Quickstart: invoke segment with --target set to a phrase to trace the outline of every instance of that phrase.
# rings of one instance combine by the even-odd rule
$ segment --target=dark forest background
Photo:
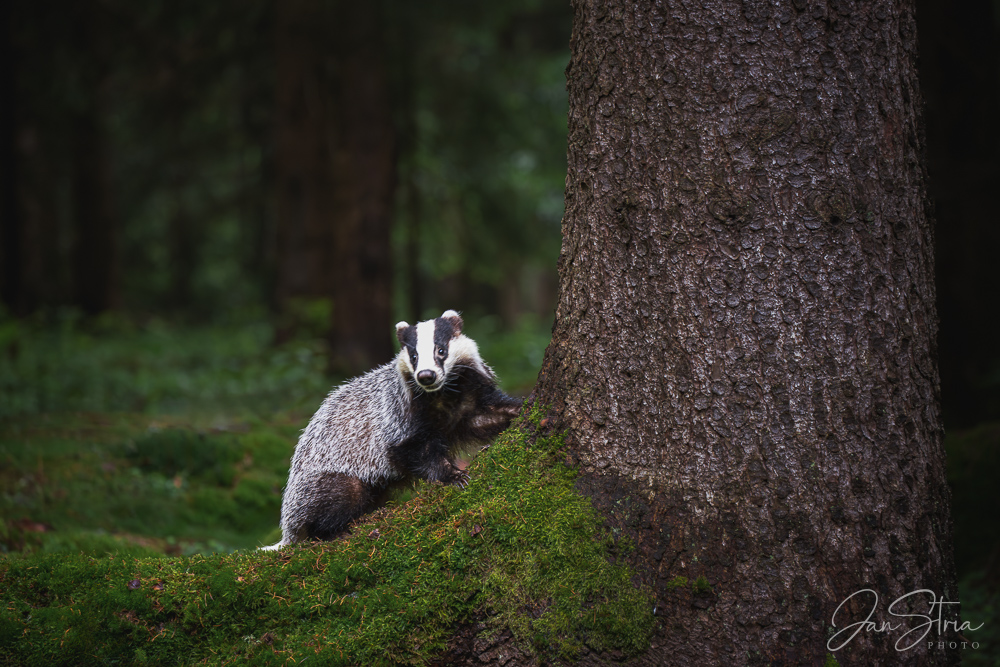
[[[571,8],[560,0],[376,2],[364,6],[316,0],[128,3],[122,0],[5,2],[0,40],[0,289],[5,317],[49,324],[110,314],[141,326],[155,319],[176,324],[271,322],[277,344],[299,335],[326,337],[331,370],[358,373],[392,354],[391,324],[453,307],[492,320],[491,330],[515,330],[525,315],[543,327],[552,316],[564,176],[565,96],[562,72],[567,58]],[[999,173],[997,2],[946,3],[920,0],[918,10],[932,197],[936,211],[942,395],[948,428],[963,428],[1000,417],[1000,353],[996,349],[1000,276],[993,259],[1000,237],[994,194]]]
[[[339,3],[308,0],[231,2],[18,2],[5,5],[2,141],[2,297],[8,315],[47,321],[115,313],[141,325],[156,317],[173,323],[210,324],[268,320],[274,324],[276,344],[301,335],[326,337],[331,370],[356,374],[392,356],[393,323],[459,308],[473,319],[494,314],[496,327],[514,331],[525,316],[540,321],[551,319],[565,168],[565,67],[570,16],[568,4],[524,1],[502,3],[408,2]]]
[[[429,318],[449,307],[464,311],[469,328],[509,389],[523,393],[531,389],[552,322],[565,165],[566,97],[563,77],[572,15],[565,0],[378,2],[235,0],[147,0],[16,1],[1,5],[0,53],[0,418],[20,429],[34,416],[87,412],[165,415],[209,409],[271,412],[289,405],[314,406],[333,381],[390,359],[395,321]],[[953,486],[959,567],[1000,582],[999,529],[1000,503],[992,489],[1000,466],[1000,269],[995,259],[1000,238],[995,192],[1000,181],[1000,1],[951,2],[917,1],[931,196],[936,223],[940,371]],[[5,497],[7,547],[21,545],[10,526],[31,514],[30,490],[44,478],[29,472],[14,438],[0,450],[11,483],[29,490]]]

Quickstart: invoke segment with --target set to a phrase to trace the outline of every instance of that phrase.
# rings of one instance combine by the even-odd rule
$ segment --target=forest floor
[[[41,321],[0,320],[0,552],[50,553],[64,551],[100,552],[126,548],[129,553],[187,555],[247,549],[276,538],[281,492],[288,474],[288,463],[301,429],[337,380],[326,376],[326,350],[321,339],[299,339],[274,347],[272,327],[263,323],[209,327],[177,327],[155,320],[142,325],[111,317],[84,324],[70,314]],[[515,332],[502,332],[492,318],[472,323],[469,335],[479,338],[481,349],[512,393],[527,393],[534,381],[548,337],[546,324],[526,318]]]
[[[569,658],[585,650],[578,637],[588,637],[588,647],[636,653],[649,643],[653,602],[631,583],[631,572],[609,561],[619,547],[584,498],[573,490],[574,472],[562,464],[561,438],[541,436],[525,441],[542,417],[525,418],[472,463],[473,481],[465,490],[422,483],[375,516],[380,530],[357,526],[347,540],[264,553],[255,548],[277,541],[281,493],[297,436],[334,382],[326,376],[322,343],[305,340],[274,347],[267,326],[184,330],[155,324],[140,329],[115,320],[85,327],[70,321],[61,327],[0,321],[0,664],[193,664],[288,664],[319,653],[324,664],[421,664],[442,651],[455,628],[484,606],[535,653]],[[493,332],[480,347],[513,394],[531,387],[548,334],[531,322],[514,333]]]
[[[97,554],[118,550],[137,556],[227,552],[259,546],[276,533],[282,488],[287,477],[289,456],[307,415],[291,410],[253,419],[175,415],[154,417],[124,413],[79,413],[11,418],[0,430],[0,519],[0,550],[35,553],[78,552]]]
[[[274,349],[266,326],[181,330],[156,325],[139,330],[112,323],[104,331],[75,326],[30,328],[0,321],[0,568],[30,569],[59,555],[83,558],[77,566],[121,558],[120,570],[140,573],[165,568],[162,582],[205,560],[249,574],[263,557],[252,550],[277,541],[281,493],[297,436],[330,387],[321,343],[300,340]],[[946,437],[963,618],[983,628],[966,636],[982,645],[981,650],[963,652],[964,664],[1000,666],[1000,495],[995,492],[1000,473],[1000,424],[988,424]],[[483,354],[506,377],[515,377],[521,389],[529,388],[546,334],[531,331],[501,339]],[[241,649],[228,645],[231,655],[247,657],[256,645],[261,656],[280,657],[274,634],[261,645],[266,630]],[[489,514],[483,507],[454,510],[471,526],[462,539],[475,544],[474,513]],[[8,631],[21,630],[12,618],[0,621],[0,656]],[[331,555],[321,549],[311,556],[318,564]],[[137,627],[139,616],[121,622]],[[346,584],[340,600],[352,594]],[[488,505],[498,491],[490,487]]]
[[[539,412],[522,419],[475,459],[467,489],[419,483],[407,503],[397,502],[371,516],[346,539],[262,553],[254,547],[276,541],[280,493],[293,443],[305,417],[292,410],[265,420],[213,420],[77,413],[56,418],[43,415],[14,419],[0,435],[3,534],[0,541],[7,554],[0,557],[0,664],[292,664],[317,654],[322,664],[424,664],[447,649],[455,627],[473,625],[500,642],[503,632],[514,632],[523,646],[543,658],[571,660],[588,650],[614,650],[629,655],[648,647],[653,621],[651,596],[632,584],[633,573],[611,559],[629,546],[617,544],[585,498],[574,491],[575,472],[563,464],[562,438],[542,435],[528,439],[543,418]],[[475,614],[487,607],[497,626],[483,626]]]

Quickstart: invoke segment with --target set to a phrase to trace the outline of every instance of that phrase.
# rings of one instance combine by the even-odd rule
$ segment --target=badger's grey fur
[[[417,478],[465,487],[469,476],[455,465],[451,455],[457,447],[497,436],[518,412],[521,402],[499,391],[494,373],[482,360],[475,342],[462,334],[462,320],[458,313],[448,309],[441,317],[412,325],[400,321],[395,327],[402,347],[395,360],[345,384],[331,392],[304,430],[293,455],[281,513],[282,540],[266,550],[308,539],[329,540],[343,531],[351,521],[383,504],[392,487]]]

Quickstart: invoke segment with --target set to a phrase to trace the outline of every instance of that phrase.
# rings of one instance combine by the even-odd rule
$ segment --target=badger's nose
[[[436,373],[431,370],[422,370],[417,373],[416,378],[419,384],[426,387],[431,385],[435,382],[436,378]]]

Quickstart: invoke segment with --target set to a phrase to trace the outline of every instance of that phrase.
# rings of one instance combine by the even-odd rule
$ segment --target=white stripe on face
[[[414,375],[425,369],[435,371],[440,376],[441,372],[436,364],[434,352],[435,352],[434,338],[435,320],[428,320],[417,324],[417,340],[416,344],[418,357],[417,366],[414,370]]]
[[[459,335],[458,337],[452,340],[449,349],[449,356],[445,362],[446,370],[448,373],[456,363],[462,363],[473,367],[484,376],[491,377],[492,373],[488,369],[479,354],[477,344],[471,339],[463,335]]]

